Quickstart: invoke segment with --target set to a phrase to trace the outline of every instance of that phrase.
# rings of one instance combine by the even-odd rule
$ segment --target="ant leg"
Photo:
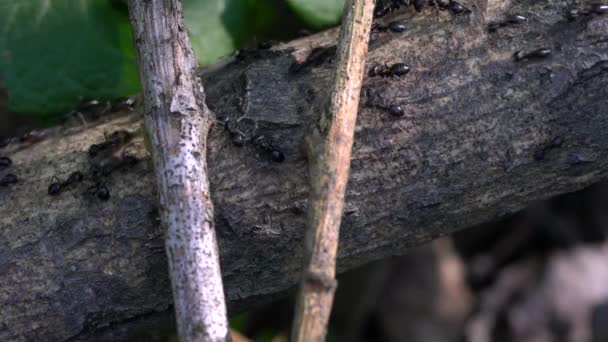
[[[52,176],[51,180],[51,184],[48,187],[47,191],[48,195],[55,196],[57,196],[63,191],[64,187],[64,183],[59,180],[56,176]]]
[[[84,130],[88,129],[88,123],[85,118],[81,111],[77,111],[75,114],[81,122],[81,126],[82,125]]]

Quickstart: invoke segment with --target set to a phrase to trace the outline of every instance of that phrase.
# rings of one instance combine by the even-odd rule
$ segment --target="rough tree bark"
[[[408,20],[409,31],[402,34],[374,33],[370,47],[368,64],[403,61],[413,66],[406,78],[366,78],[357,127],[338,256],[338,272],[387,255],[405,253],[407,247],[422,244],[437,236],[506,215],[536,200],[582,188],[608,175],[608,16],[588,15],[569,21],[563,12],[573,1],[489,1],[487,9],[480,1],[470,17],[456,17],[436,10],[399,14]],[[104,140],[103,134],[120,128],[135,131],[142,124],[138,115],[119,116],[83,132],[57,128],[43,141],[31,146],[13,145],[0,151],[16,162],[8,171],[20,177],[17,185],[0,189],[0,341],[47,340],[123,339],[142,330],[159,329],[170,308],[171,299],[162,232],[156,220],[158,214],[153,173],[138,138],[131,152],[146,160],[107,176],[112,198],[107,203],[85,197],[86,183],[53,198],[45,194],[52,175],[64,177],[72,171],[88,169],[87,147]],[[244,53],[239,60],[206,72],[207,103],[218,116],[243,117],[238,128],[270,136],[286,155],[285,163],[270,163],[266,155],[250,143],[240,148],[232,145],[227,131],[216,125],[209,139],[209,168],[226,293],[230,308],[235,312],[275,298],[296,284],[302,260],[308,190],[303,144],[306,126],[318,119],[318,113],[308,111],[315,97],[328,88],[332,67],[319,49],[305,65],[289,68],[312,47],[335,44],[335,32],[329,32],[270,50]],[[510,12],[528,15],[527,24],[502,28],[492,35],[484,29],[489,21],[500,20]],[[545,46],[552,48],[553,56],[539,61],[514,62],[512,54],[519,50],[531,50]],[[407,117],[393,118],[380,107],[395,103],[405,106]]]
[[[213,211],[207,171],[207,135],[213,115],[205,104],[205,94],[201,79],[197,72],[197,62],[184,26],[181,0],[132,0],[128,2],[143,96],[143,107],[145,127],[152,151],[152,157],[159,193],[159,207],[162,223],[166,230],[165,247],[167,251],[179,339],[183,342],[203,341],[207,342],[230,340],[229,330],[215,229]]]

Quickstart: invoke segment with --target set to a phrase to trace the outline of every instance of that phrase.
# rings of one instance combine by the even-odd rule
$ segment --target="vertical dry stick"
[[[324,341],[327,324],[331,310],[336,285],[335,276],[335,262],[338,243],[339,231],[349,170],[354,133],[360,93],[373,14],[374,0],[347,0],[344,7],[345,12],[337,49],[337,65],[334,76],[334,83],[328,105],[322,109],[320,122],[309,141],[309,152],[311,193],[309,205],[309,221],[307,244],[310,262],[304,273],[298,297],[292,336],[292,341]]]
[[[128,0],[143,91],[146,129],[152,144],[154,164],[158,183],[162,223],[167,228],[166,243],[179,337],[181,341],[225,341],[230,338],[214,226],[212,203],[210,199],[206,160],[206,143],[211,113],[204,103],[204,91],[201,80],[197,75],[197,64],[184,25],[180,0]]]

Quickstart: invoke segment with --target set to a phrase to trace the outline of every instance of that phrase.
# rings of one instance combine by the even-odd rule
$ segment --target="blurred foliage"
[[[7,109],[13,112],[47,117],[73,109],[80,101],[88,99],[110,100],[136,93],[139,87],[129,20],[125,1],[119,0],[0,0],[0,117]],[[183,0],[186,23],[196,55],[201,65],[211,64],[232,53],[235,49],[266,39],[292,39],[298,30],[305,26],[316,28],[326,27],[338,23],[344,0]],[[7,103],[2,103],[2,93],[6,95]]]
[[[268,1],[246,0],[184,0],[184,16],[194,50],[201,65],[206,65],[214,62],[221,58],[226,56],[257,34],[256,22],[272,21],[272,9],[264,5]]]
[[[286,303],[295,303],[295,298],[289,299],[285,299],[278,303],[274,303],[264,308],[255,309],[251,311],[242,313],[234,316],[230,318],[230,326],[232,330],[238,332],[249,339],[254,342],[267,342],[286,341],[291,321],[291,316],[286,325],[284,313],[275,312],[271,314],[265,310],[272,307],[281,307],[280,311],[284,311],[282,307]],[[335,342],[337,339],[335,334],[334,327],[330,324],[325,342]],[[293,307],[289,306],[289,312],[292,312]]]
[[[251,318],[252,312],[246,312],[230,318],[230,328],[246,335],[248,328],[251,324],[252,316]],[[246,336],[255,342],[271,342],[277,333],[267,329],[263,329],[263,331],[258,332],[253,336]]]
[[[112,98],[135,93],[138,89],[137,71],[131,40],[131,33],[127,14],[114,6],[108,0],[89,0],[85,1],[67,0],[52,1],[48,0],[0,0],[0,73],[1,87],[7,90],[10,111],[32,113],[52,113],[66,110],[73,107],[82,98]]]
[[[251,319],[250,314],[246,312],[232,317],[231,316],[229,320],[230,326],[231,328],[238,331],[243,332],[246,330],[248,324]]]
[[[342,15],[344,4],[344,0],[287,0],[295,12],[312,27],[323,28],[338,23]]]

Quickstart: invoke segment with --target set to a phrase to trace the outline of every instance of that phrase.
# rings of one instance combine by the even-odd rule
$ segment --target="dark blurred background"
[[[378,261],[341,275],[330,326],[329,340],[340,341],[474,342],[608,342],[608,245],[605,240],[608,230],[608,183],[600,183],[578,192],[539,202],[520,212],[502,220],[467,229],[410,251],[405,255]],[[245,314],[235,320],[241,332],[257,341],[287,341],[294,300],[290,298]]]

